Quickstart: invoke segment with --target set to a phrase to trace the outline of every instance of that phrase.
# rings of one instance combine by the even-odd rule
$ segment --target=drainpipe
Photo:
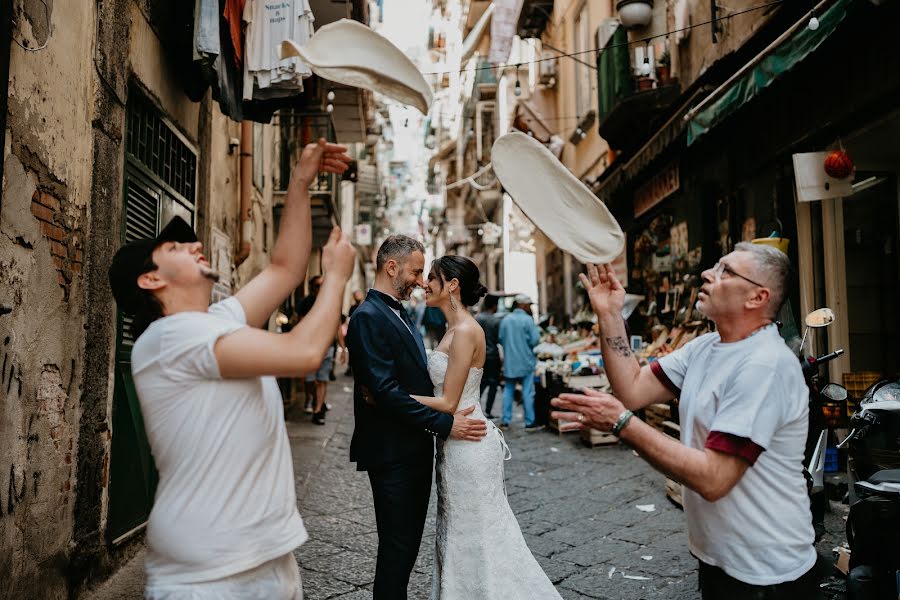
[[[239,163],[240,191],[239,231],[238,238],[238,250],[234,258],[234,264],[235,268],[241,265],[248,257],[250,253],[251,221],[252,165],[252,124],[248,121],[241,121],[241,129]]]

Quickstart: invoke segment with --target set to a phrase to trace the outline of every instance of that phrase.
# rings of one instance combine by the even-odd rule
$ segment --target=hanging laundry
[[[505,63],[509,58],[513,39],[516,34],[516,28],[524,0],[493,0],[494,12],[491,25],[491,43],[488,60],[492,64]]]
[[[225,0],[224,5],[223,16],[227,22],[236,66],[240,68],[243,62],[243,27],[242,16],[244,12],[245,4],[245,0]]]
[[[303,79],[312,76],[311,68],[297,56],[280,59],[279,49],[282,41],[288,39],[304,46],[312,35],[314,18],[308,0],[247,0],[242,18],[246,24],[246,39],[243,96],[244,100],[262,100],[296,95],[303,91]]]
[[[208,55],[218,55],[220,51],[219,28],[220,21],[219,14],[219,0],[196,0],[195,9],[195,27],[194,56],[195,60],[199,60]]]

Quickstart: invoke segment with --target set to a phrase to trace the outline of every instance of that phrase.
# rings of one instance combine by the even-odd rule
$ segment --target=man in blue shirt
[[[519,293],[514,300],[516,306],[515,310],[501,321],[499,336],[500,343],[503,349],[503,370],[505,381],[501,427],[508,427],[512,418],[513,402],[516,384],[521,382],[526,430],[540,428],[535,424],[534,405],[535,392],[534,385],[534,373],[536,358],[533,349],[540,341],[540,334],[531,313],[532,300],[527,296]]]

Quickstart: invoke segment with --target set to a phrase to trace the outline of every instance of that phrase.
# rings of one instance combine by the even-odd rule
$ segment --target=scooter
[[[824,474],[829,426],[837,426],[843,415],[843,409],[835,410],[835,407],[842,407],[847,397],[846,389],[832,382],[821,387],[819,367],[843,354],[843,348],[815,357],[804,357],[803,351],[810,329],[826,327],[835,321],[834,312],[828,308],[821,308],[808,314],[805,319],[806,326],[800,348],[800,356],[803,374],[809,390],[809,423],[805,457],[807,464],[805,471],[807,477],[815,539],[817,543],[825,533],[824,518],[828,505],[824,482]]]
[[[839,446],[849,445],[848,474],[850,482],[850,510],[846,528],[848,542],[851,548],[850,571],[847,588],[848,600],[893,599],[900,598],[900,379],[887,379],[874,384],[865,393],[860,403],[860,408],[850,420],[851,432]]]

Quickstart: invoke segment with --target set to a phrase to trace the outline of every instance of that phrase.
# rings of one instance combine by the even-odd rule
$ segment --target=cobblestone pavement
[[[575,432],[560,436],[551,430],[524,432],[520,413],[505,434],[513,456],[505,465],[507,495],[531,550],[565,599],[697,599],[696,562],[688,553],[683,514],[665,498],[663,478],[625,446],[587,448]],[[299,498],[300,509],[312,539],[298,550],[308,600],[332,599],[359,600],[370,598],[377,544],[376,528],[368,479],[347,461],[353,425],[351,403],[335,394],[329,419],[338,422],[316,469]],[[435,503],[433,494],[422,547],[410,585],[410,599],[429,598]],[[651,513],[638,510],[637,505],[654,505]]]
[[[524,432],[520,411],[506,436],[513,458],[505,464],[508,498],[531,550],[565,599],[641,600],[698,600],[696,560],[688,552],[683,513],[665,497],[663,477],[625,446],[587,448],[575,432],[560,436],[551,430]],[[361,600],[371,598],[377,543],[376,527],[368,478],[347,461],[353,426],[351,393],[352,380],[341,376],[330,388],[328,400],[332,407],[325,427],[314,426],[300,410],[289,416],[288,427],[293,453],[299,506],[310,535],[310,540],[295,552],[301,566],[306,600]],[[428,599],[435,525],[435,498],[433,494],[425,535],[409,590],[412,600]],[[138,598],[141,558],[140,554],[94,594],[86,596],[92,600]],[[844,526],[839,514],[829,516],[829,528],[837,532]],[[836,541],[827,539],[819,546],[829,551]],[[654,505],[650,513],[638,509],[637,505]]]

